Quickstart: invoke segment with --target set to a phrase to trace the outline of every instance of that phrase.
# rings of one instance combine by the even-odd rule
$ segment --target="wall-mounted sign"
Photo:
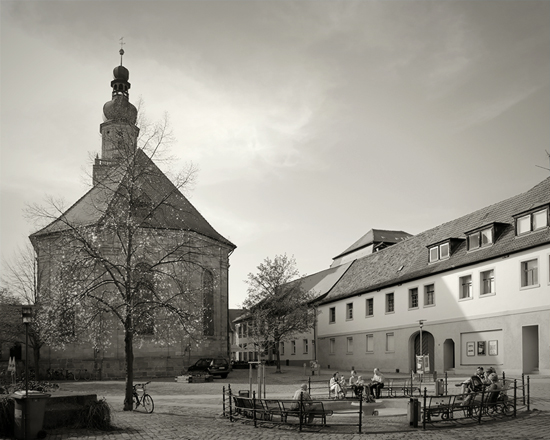
[[[475,356],[475,343],[473,342],[467,342],[467,356]]]
[[[498,355],[498,341],[496,340],[491,340],[489,341],[488,342],[488,348],[489,354],[490,356],[494,356]]]
[[[477,354],[478,356],[482,356],[486,355],[486,345],[485,341],[478,341],[477,344]]]

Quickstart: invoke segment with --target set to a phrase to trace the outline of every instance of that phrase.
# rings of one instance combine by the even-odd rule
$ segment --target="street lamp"
[[[25,353],[25,399],[26,397],[25,406],[25,419],[24,426],[25,438],[27,438],[27,431],[28,421],[27,423],[28,411],[27,409],[28,405],[28,359],[29,361],[28,352],[28,327],[32,320],[32,306],[28,305],[26,306],[22,306],[22,321],[25,325],[26,340]]]

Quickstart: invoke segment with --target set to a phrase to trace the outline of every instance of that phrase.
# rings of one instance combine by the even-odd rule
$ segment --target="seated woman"
[[[330,393],[334,393],[335,398],[344,398],[344,394],[341,386],[339,382],[339,375],[337,371],[336,373],[334,373],[330,380],[329,387]]]
[[[384,386],[384,376],[383,376],[378,368],[374,368],[374,374],[371,380],[371,383],[369,387],[370,393],[374,398],[379,399],[380,397],[380,391]]]
[[[497,374],[493,372],[493,373],[489,374],[488,379],[490,383],[486,389],[487,394],[487,405],[494,405],[498,400],[500,394],[501,388],[498,378]]]
[[[357,373],[354,368],[355,367],[352,367],[349,380],[349,385],[352,386],[354,385],[357,379]]]

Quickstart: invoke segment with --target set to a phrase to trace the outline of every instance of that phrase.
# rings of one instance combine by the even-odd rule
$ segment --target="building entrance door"
[[[532,326],[526,326],[522,327],[522,371],[527,374],[537,372],[539,368],[539,344],[538,325],[534,325]]]
[[[428,361],[426,367],[430,367],[426,369],[426,374],[431,374],[434,370],[434,340],[433,336],[430,332],[426,331],[422,331],[422,352],[420,349],[420,333],[419,331],[414,334],[411,346],[412,346],[410,363],[411,367],[411,371],[417,372],[416,357],[421,355],[421,351],[424,356],[428,356]]]
[[[444,360],[444,371],[448,371],[455,368],[455,345],[453,339],[447,339],[444,343],[444,350],[443,354]]]

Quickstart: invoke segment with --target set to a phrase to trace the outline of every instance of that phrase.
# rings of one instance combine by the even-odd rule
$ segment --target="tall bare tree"
[[[295,259],[286,255],[276,255],[273,259],[267,258],[257,267],[257,272],[248,274],[247,284],[249,285],[247,298],[243,304],[248,314],[248,332],[260,352],[273,348],[276,355],[276,372],[281,373],[280,358],[280,343],[292,340],[301,333],[307,332],[314,328],[316,312],[310,303],[314,298],[312,293],[304,290],[296,264]]]
[[[96,158],[94,163],[93,186],[88,193],[67,210],[51,199],[46,208],[34,206],[31,210],[33,216],[45,218],[52,222],[31,236],[42,274],[39,289],[51,302],[50,312],[58,313],[57,319],[64,320],[67,334],[86,333],[95,345],[104,343],[117,322],[124,328],[126,383],[124,410],[132,410],[134,346],[145,336],[162,344],[173,342],[176,337],[185,334],[197,340],[212,333],[213,319],[207,290],[213,290],[220,277],[208,262],[227,259],[234,246],[215,231],[181,193],[193,182],[195,171],[191,166],[171,181],[151,160],[161,153],[169,136],[167,121],[151,126],[136,127],[132,122],[133,116],[120,111],[113,117],[104,109],[105,114],[115,121],[101,125],[103,138],[102,159]]]

